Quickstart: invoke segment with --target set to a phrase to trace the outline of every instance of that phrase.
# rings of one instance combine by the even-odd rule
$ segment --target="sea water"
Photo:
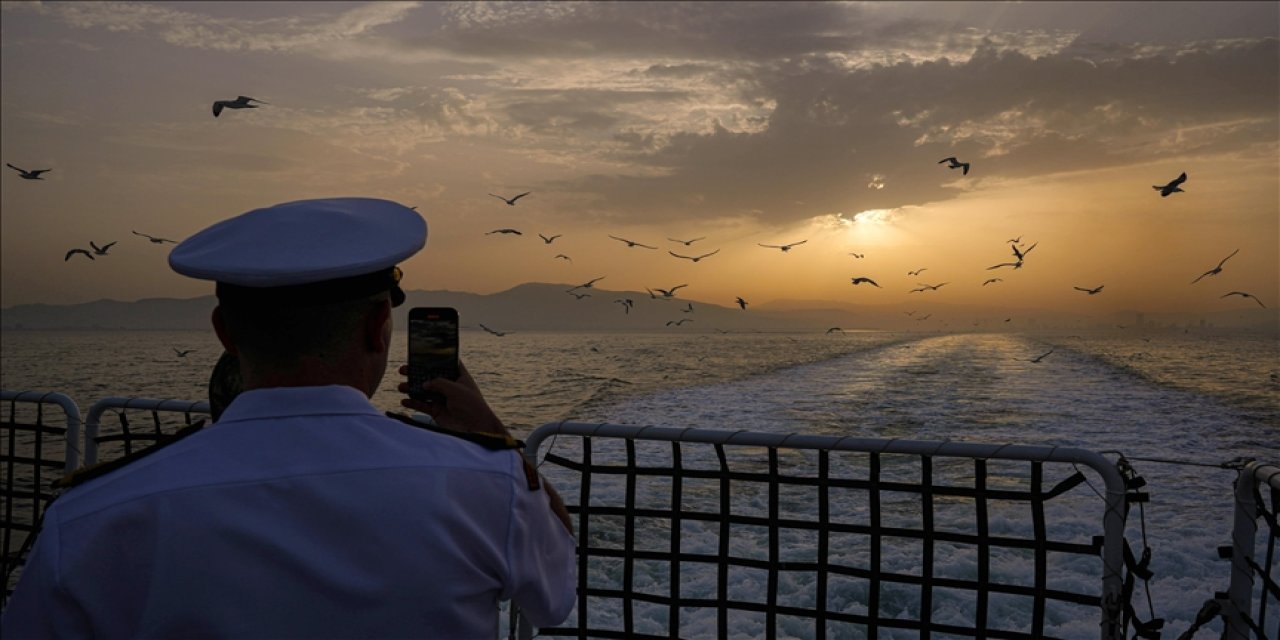
[[[520,435],[543,423],[563,420],[851,436],[1071,446],[1128,457],[1147,481],[1151,500],[1141,514],[1153,558],[1152,605],[1171,635],[1186,630],[1203,602],[1228,585],[1228,565],[1217,557],[1216,547],[1229,543],[1233,470],[1213,466],[1244,457],[1280,463],[1280,342],[1275,335],[1178,330],[1076,335],[971,333],[963,334],[862,332],[806,333],[512,333],[502,337],[471,331],[461,333],[463,359],[495,409]],[[69,394],[85,409],[96,400],[110,395],[204,400],[208,375],[221,350],[211,332],[6,332],[0,335],[0,386],[8,390],[53,390]],[[395,340],[390,371],[373,400],[381,409],[400,410],[395,366],[404,361],[402,333]],[[1142,523],[1133,513],[1127,534],[1138,550],[1144,548]],[[1058,628],[1059,635],[1095,634],[1096,621]],[[1140,586],[1134,605],[1146,617],[1146,602]],[[746,579],[738,589],[760,589]],[[173,349],[196,350],[180,358]]]

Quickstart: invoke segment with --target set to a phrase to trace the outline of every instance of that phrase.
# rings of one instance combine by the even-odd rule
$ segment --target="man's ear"
[[[234,355],[239,355],[238,350],[232,339],[229,331],[222,316],[220,306],[216,306],[211,315],[211,320],[217,336],[226,351]]]
[[[392,307],[389,299],[383,299],[374,306],[373,310],[365,315],[364,330],[364,342],[367,349],[374,352],[388,352],[390,345],[390,335],[392,327]]]

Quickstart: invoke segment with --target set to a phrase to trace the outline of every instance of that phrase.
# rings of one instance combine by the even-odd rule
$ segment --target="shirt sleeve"
[[[516,459],[518,479],[514,484],[512,516],[507,547],[510,581],[508,595],[524,616],[536,627],[552,626],[563,622],[572,610],[576,597],[576,542],[552,509],[548,493],[543,486],[531,491],[525,480],[522,460],[517,452],[511,452]]]
[[[74,605],[68,593],[60,586],[58,577],[59,535],[56,518],[49,518],[46,512],[46,519],[22,570],[20,578],[0,617],[0,636],[8,640],[24,640],[30,638],[87,638],[93,635],[86,622],[82,611]]]

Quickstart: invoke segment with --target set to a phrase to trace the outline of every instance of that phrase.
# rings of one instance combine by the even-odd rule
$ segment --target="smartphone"
[[[459,360],[459,326],[457,309],[445,307],[415,307],[408,312],[408,338],[409,396],[414,399],[438,402],[443,401],[443,396],[422,390],[422,384],[429,380],[441,377],[456,381],[460,373]]]

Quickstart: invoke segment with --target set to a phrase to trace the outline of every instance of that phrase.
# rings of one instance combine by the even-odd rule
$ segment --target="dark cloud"
[[[1169,153],[1240,149],[1261,141],[1275,142],[1280,90],[1280,48],[1274,38],[1225,46],[1205,44],[1177,54],[1099,62],[1062,54],[1036,57],[986,46],[966,62],[940,61],[849,70],[831,61],[807,60],[780,65],[760,78],[760,88],[778,103],[762,133],[738,133],[719,128],[708,134],[684,133],[662,140],[630,131],[617,138],[638,154],[629,159],[646,164],[656,176],[593,176],[562,184],[562,188],[598,195],[596,215],[641,220],[741,214],[757,210],[765,221],[783,223],[821,214],[913,205],[955,196],[958,190],[941,186],[961,177],[935,163],[953,154],[973,163],[972,181],[985,176],[1022,177],[1148,161]],[[1169,146],[1179,130],[1194,130],[1199,133]],[[867,189],[871,175],[882,176],[883,189]],[[690,211],[689,202],[702,202],[701,211]]]

